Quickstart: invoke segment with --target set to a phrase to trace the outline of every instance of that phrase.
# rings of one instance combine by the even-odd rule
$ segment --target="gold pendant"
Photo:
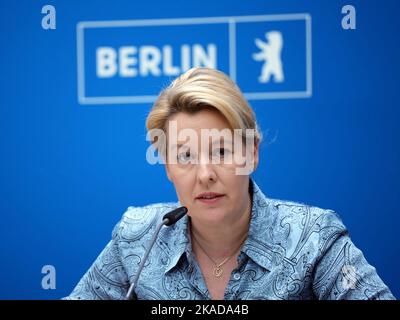
[[[214,266],[213,273],[216,278],[217,277],[221,277],[223,273],[223,269],[219,266],[215,267]]]

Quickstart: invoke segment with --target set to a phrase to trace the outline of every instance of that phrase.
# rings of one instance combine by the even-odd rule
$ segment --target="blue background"
[[[79,105],[77,101],[76,38],[76,25],[79,21],[98,20],[229,16],[308,12],[312,15],[313,53],[313,97],[305,99],[251,101],[265,136],[261,151],[261,164],[253,177],[269,197],[297,201],[335,210],[340,214],[354,241],[396,296],[400,298],[399,255],[399,210],[400,158],[399,95],[400,55],[398,41],[400,4],[396,1],[282,1],[161,1],[26,1],[0,1],[1,50],[0,161],[0,299],[56,299],[68,294],[108,241],[113,227],[128,206],[175,200],[175,193],[161,166],[151,166],[146,162],[145,119],[151,104],[123,105]],[[341,25],[341,7],[352,3],[357,9],[357,30],[342,30]],[[41,27],[41,7],[47,4],[55,5],[57,12],[57,29],[45,31]],[[57,271],[57,290],[41,289],[42,265],[54,265]]]

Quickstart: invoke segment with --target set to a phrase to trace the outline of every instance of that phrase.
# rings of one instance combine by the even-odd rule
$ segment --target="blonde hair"
[[[194,113],[206,108],[211,108],[217,110],[225,117],[232,129],[240,129],[244,132],[248,129],[253,129],[255,132],[255,143],[258,144],[261,139],[261,135],[258,129],[254,112],[251,108],[238,87],[229,77],[222,72],[211,68],[196,67],[189,70],[177,78],[166,88],[161,92],[148,115],[146,122],[146,127],[149,132],[154,129],[162,129],[165,133],[167,120],[173,115],[179,112]]]

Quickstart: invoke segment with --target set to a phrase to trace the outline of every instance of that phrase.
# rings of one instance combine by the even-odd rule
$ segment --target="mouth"
[[[198,200],[203,203],[208,204],[214,204],[220,201],[225,195],[223,194],[211,192],[206,192],[198,195],[195,199]]]

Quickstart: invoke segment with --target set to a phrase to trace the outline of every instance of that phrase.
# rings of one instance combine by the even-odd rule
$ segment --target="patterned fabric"
[[[368,264],[362,253],[352,242],[345,227],[335,212],[298,203],[266,198],[255,183],[251,181],[252,203],[252,214],[248,236],[238,257],[238,267],[233,271],[225,292],[225,300],[264,299],[395,299],[388,288],[377,275],[375,268]],[[113,230],[112,239],[72,292],[66,299],[123,299],[132,280],[158,223],[166,212],[180,206],[180,203],[163,203],[142,207],[130,207]],[[211,299],[200,269],[192,250],[189,230],[190,218],[186,216],[172,226],[162,228],[138,281],[136,292],[138,299],[158,299],[162,300],[179,299]]]

